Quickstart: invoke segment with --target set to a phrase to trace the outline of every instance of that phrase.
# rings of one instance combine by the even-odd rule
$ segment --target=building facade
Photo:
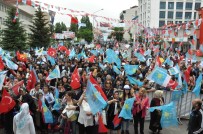
[[[29,27],[30,24],[31,26],[31,23],[33,16],[32,12],[30,14],[30,11],[32,11],[31,9],[35,9],[33,7],[29,7],[26,5],[19,5],[19,18],[22,23],[24,27],[28,34],[30,32]],[[5,28],[4,22],[7,16],[7,12],[10,8],[15,7],[13,2],[10,2],[9,0],[9,2],[1,0],[0,1],[0,27],[1,29]],[[29,8],[29,12],[23,11],[25,10],[21,10],[25,7]]]
[[[166,24],[172,23],[175,24],[180,23],[184,23],[190,20],[195,20],[197,17],[197,13],[196,9],[198,9],[203,6],[203,0],[139,0],[138,14],[139,18],[139,23],[146,27],[155,28],[161,27]]]
[[[34,7],[28,5],[24,5],[21,3],[20,2],[18,6],[19,8],[19,16],[18,16],[20,20],[21,21],[23,26],[28,34],[31,32],[29,28],[30,24],[31,25],[33,24],[31,23],[36,10]],[[0,29],[1,29],[5,28],[4,21],[5,20],[7,16],[7,12],[9,8],[15,7],[16,0],[0,0]],[[50,21],[50,17],[48,13],[46,12],[44,12],[45,18],[48,21]]]
[[[131,20],[137,16],[138,14],[138,6],[134,6],[129,9],[122,11],[120,14],[121,18],[120,16],[121,20]],[[134,35],[137,29],[137,25],[130,23],[125,23],[124,31],[126,31],[124,34],[123,38],[125,39],[123,40],[131,41],[129,40],[133,39],[133,35]]]

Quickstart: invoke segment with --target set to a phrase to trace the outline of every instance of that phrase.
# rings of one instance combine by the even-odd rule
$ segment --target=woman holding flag
[[[144,124],[145,118],[147,111],[147,110],[149,107],[149,99],[146,95],[147,92],[145,88],[140,88],[139,92],[136,96],[135,94],[136,99],[133,105],[132,113],[133,113],[134,124],[134,128],[135,134],[138,134],[138,123],[140,123],[140,134],[144,134]]]
[[[119,97],[119,93],[118,91],[114,91],[113,96],[114,97],[109,100],[111,101],[108,101],[108,105],[109,104],[107,108],[107,127],[109,130],[110,134],[112,134],[112,131],[115,130],[117,131],[117,134],[120,134],[121,124],[121,120],[122,119],[118,118],[118,116],[121,110],[121,105],[120,101],[121,102]]]
[[[150,122],[149,129],[153,131],[153,133],[159,132],[157,133],[159,133],[161,129],[162,131],[162,129],[160,121],[161,119],[162,113],[161,111],[156,109],[157,110],[155,110],[152,112],[150,112]],[[154,96],[152,100],[151,101],[150,107],[162,106],[164,103],[163,95],[163,91],[159,90],[156,90],[154,94]]]

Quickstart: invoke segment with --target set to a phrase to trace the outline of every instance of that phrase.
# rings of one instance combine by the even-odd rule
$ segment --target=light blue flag
[[[135,79],[135,78],[128,76],[127,77],[128,79],[131,84],[134,84],[138,86],[139,87],[143,86],[143,82],[140,81]]]
[[[174,64],[172,60],[170,60],[169,56],[164,62],[163,64],[167,64],[171,67],[173,67],[173,63]]]
[[[120,111],[119,117],[121,117],[125,119],[132,119],[133,118],[132,111],[133,104],[135,100],[135,98],[130,98],[126,100],[125,101],[124,106],[122,108],[121,113]]]
[[[182,95],[182,91],[180,90],[175,90],[172,92],[172,96],[171,101],[175,101],[175,102],[180,100],[180,99]]]
[[[96,50],[92,50],[89,52],[96,56],[98,56],[98,51]]]
[[[137,72],[135,71],[137,70],[139,66],[137,65],[133,65],[125,64],[124,67],[125,72],[127,75],[131,75]]]
[[[190,61],[195,62],[197,61],[197,59],[196,55],[193,55],[192,58],[193,59]]]
[[[167,128],[173,126],[178,126],[178,124],[176,110],[174,102],[172,102],[166,105],[154,107],[152,107],[148,110],[151,112],[153,112],[155,109],[160,110],[162,111],[161,124],[161,125],[163,128]]]
[[[75,52],[74,48],[73,48],[70,53],[69,55],[69,59],[71,59],[75,57],[76,56],[76,52]]]
[[[106,68],[102,65],[104,64],[99,63],[99,67],[103,70]]]
[[[85,55],[84,48],[79,55],[78,53],[77,59],[78,57],[79,61],[82,57],[85,59],[87,58],[86,53]]]
[[[146,51],[145,51],[144,55],[147,56],[151,56],[151,50],[149,49]]]
[[[48,55],[47,56],[47,60],[50,61],[50,62],[52,66],[56,64],[55,59],[52,57]]]
[[[169,69],[168,70],[170,75],[174,75],[180,73],[180,69],[178,65],[178,63],[176,66]]]
[[[115,52],[114,50],[110,49],[109,48],[106,52],[106,54],[107,58],[106,58],[109,63],[114,63],[112,62],[116,63],[117,66],[120,70],[121,66],[121,61],[118,56]]]
[[[107,103],[98,91],[90,81],[91,80],[88,80],[87,85],[86,93],[87,101],[91,109],[91,111],[93,114],[94,115],[98,113],[99,112],[100,112],[106,107]]]
[[[147,77],[147,79],[156,83],[162,86],[166,87],[168,84],[171,78],[171,76],[167,74],[167,70],[164,69],[157,66]]]
[[[128,57],[128,54],[124,52],[122,53],[121,54],[123,58],[124,59]]]
[[[99,49],[98,51],[100,54],[104,54],[104,53],[103,49]]]
[[[53,109],[56,110],[60,110],[61,106],[59,102],[59,92],[57,88],[55,88],[55,99],[54,97],[55,101],[55,104],[54,102]]]
[[[178,86],[176,87],[181,88],[182,88],[182,82],[181,73],[179,73],[178,76]]]
[[[64,46],[64,43],[63,42],[59,42],[60,47],[61,46]]]
[[[44,119],[45,123],[53,123],[53,117],[51,112],[46,105],[44,99],[40,100],[42,101],[42,106]]]
[[[103,63],[109,63],[106,57],[103,61]]]
[[[142,54],[135,52],[134,54],[138,59],[138,60],[143,62],[147,60],[145,58]]]
[[[50,73],[46,79],[46,80],[50,80],[58,78],[60,78],[60,70],[58,64],[52,72],[50,72]]]
[[[182,90],[183,94],[186,94],[188,90],[188,86],[186,81],[185,80],[183,81]]]
[[[2,58],[5,60],[5,61],[8,68],[12,70],[17,70],[18,69],[18,65],[16,64],[12,61],[5,57]]]
[[[161,124],[162,128],[174,127],[178,127],[178,122],[177,117],[175,104],[172,102],[171,103],[165,106],[162,110]]]
[[[118,74],[121,74],[121,71],[116,67],[118,66],[113,65],[113,70],[116,74],[120,75]]]
[[[196,97],[198,97],[200,93],[201,86],[202,80],[202,74],[201,72],[197,80],[196,81],[195,87],[192,92],[194,93]]]

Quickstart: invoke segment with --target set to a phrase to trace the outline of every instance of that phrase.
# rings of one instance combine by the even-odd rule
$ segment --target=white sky
[[[138,0],[38,0],[38,1],[52,5],[59,6],[69,9],[70,9],[87,12],[88,13],[92,13],[99,10],[103,8],[105,10],[103,10],[99,12],[95,14],[97,15],[117,19],[119,19],[119,16],[122,11],[128,9],[133,6],[138,5]],[[56,15],[55,19],[55,23],[58,22],[62,21],[66,23],[67,26],[69,26],[70,21],[70,17],[69,17],[65,15]]]

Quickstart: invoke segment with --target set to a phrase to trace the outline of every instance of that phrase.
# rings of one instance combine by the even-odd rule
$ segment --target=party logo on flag
[[[93,114],[94,115],[99,112],[101,111],[106,107],[107,103],[98,91],[90,81],[89,79],[87,83],[87,88],[86,93],[87,101],[91,109],[91,111]]]
[[[121,117],[125,119],[132,119],[133,115],[132,117],[132,110],[133,104],[135,100],[135,98],[130,98],[126,100],[125,101],[124,105],[119,115],[119,117]]]
[[[149,80],[153,81],[158,84],[162,86],[166,87],[169,82],[171,78],[171,76],[166,73],[168,72],[164,69],[159,67],[157,67],[151,72],[152,73],[148,75],[147,78]]]
[[[60,78],[60,73],[59,66],[57,65],[54,70],[50,73],[46,79],[47,80],[51,80],[56,78]]]

